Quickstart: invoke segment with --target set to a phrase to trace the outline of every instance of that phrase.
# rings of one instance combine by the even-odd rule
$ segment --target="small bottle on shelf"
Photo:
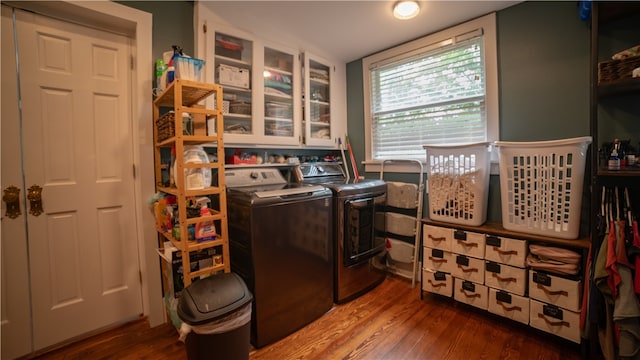
[[[612,145],[612,149],[608,160],[608,167],[607,165],[608,170],[620,170],[621,166],[621,162],[619,154],[619,146],[620,144],[619,139],[614,139],[614,141]]]

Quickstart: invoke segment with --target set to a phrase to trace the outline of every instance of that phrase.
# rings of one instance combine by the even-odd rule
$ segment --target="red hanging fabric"
[[[635,255],[635,267],[634,286],[634,290],[636,294],[640,294],[640,255]],[[633,221],[632,225],[633,237],[633,245],[638,248],[640,248],[640,234],[638,230],[638,225],[637,221]]]

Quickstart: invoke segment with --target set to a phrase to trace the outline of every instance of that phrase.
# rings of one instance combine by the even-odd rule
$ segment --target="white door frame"
[[[155,222],[152,213],[147,206],[148,201],[155,192],[152,114],[152,76],[153,72],[152,39],[152,14],[109,1],[64,1],[2,1],[6,4],[59,19],[126,35],[132,39],[132,48],[133,61],[131,100],[132,108],[133,132],[135,179],[137,236],[143,305],[143,312],[152,327],[165,323],[164,302],[162,296],[159,257],[156,251],[157,246],[157,234],[154,226]]]

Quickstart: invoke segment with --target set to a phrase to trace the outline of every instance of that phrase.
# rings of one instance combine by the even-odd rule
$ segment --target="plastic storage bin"
[[[587,149],[592,140],[591,136],[582,137],[557,140],[532,142],[509,142],[499,141],[495,142],[500,157],[500,183],[502,207],[502,222],[505,229],[521,232],[575,240],[579,234],[582,195]]]
[[[185,338],[188,359],[215,359],[245,360],[249,358],[251,309],[253,297],[243,280],[236,273],[225,273],[210,276],[195,282],[183,290],[177,309],[178,316],[183,322],[180,330],[181,338]]]
[[[429,217],[433,220],[475,226],[482,225],[486,220],[489,186],[491,143],[483,142],[464,145],[444,146],[424,146],[427,154],[427,172],[429,200]]]
[[[177,56],[174,60],[175,74],[175,79],[181,79],[202,82],[203,80],[203,70],[205,62],[204,60],[195,58],[181,56]]]

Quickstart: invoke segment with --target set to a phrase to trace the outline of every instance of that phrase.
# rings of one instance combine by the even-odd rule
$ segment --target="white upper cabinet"
[[[338,138],[346,134],[346,66],[337,69],[332,62],[300,50],[300,44],[279,44],[276,39],[264,39],[216,21],[216,15],[204,5],[199,4],[197,10],[196,56],[205,60],[206,82],[219,84],[223,87],[224,113],[224,141],[226,146],[242,145],[247,146],[281,146],[291,148],[313,147],[339,149]]]
[[[213,75],[215,83],[222,85],[223,91],[224,127],[225,137],[233,135],[251,135],[256,134],[256,127],[254,123],[254,88],[252,78],[254,71],[254,44],[252,40],[232,35],[228,32],[215,31],[213,40],[214,48]]]
[[[304,130],[304,143],[313,146],[332,146],[337,138],[336,129],[333,128],[332,124],[335,119],[333,111],[332,101],[334,97],[332,85],[334,81],[335,69],[329,62],[307,52],[303,54],[303,64],[304,84],[303,88],[304,108],[303,126]]]
[[[298,55],[293,51],[276,46],[263,46],[263,64],[262,101],[264,105],[262,110],[264,129],[263,135],[267,137],[266,144],[284,144],[299,145],[301,137],[301,99],[299,95],[301,93],[300,84],[301,73]]]

